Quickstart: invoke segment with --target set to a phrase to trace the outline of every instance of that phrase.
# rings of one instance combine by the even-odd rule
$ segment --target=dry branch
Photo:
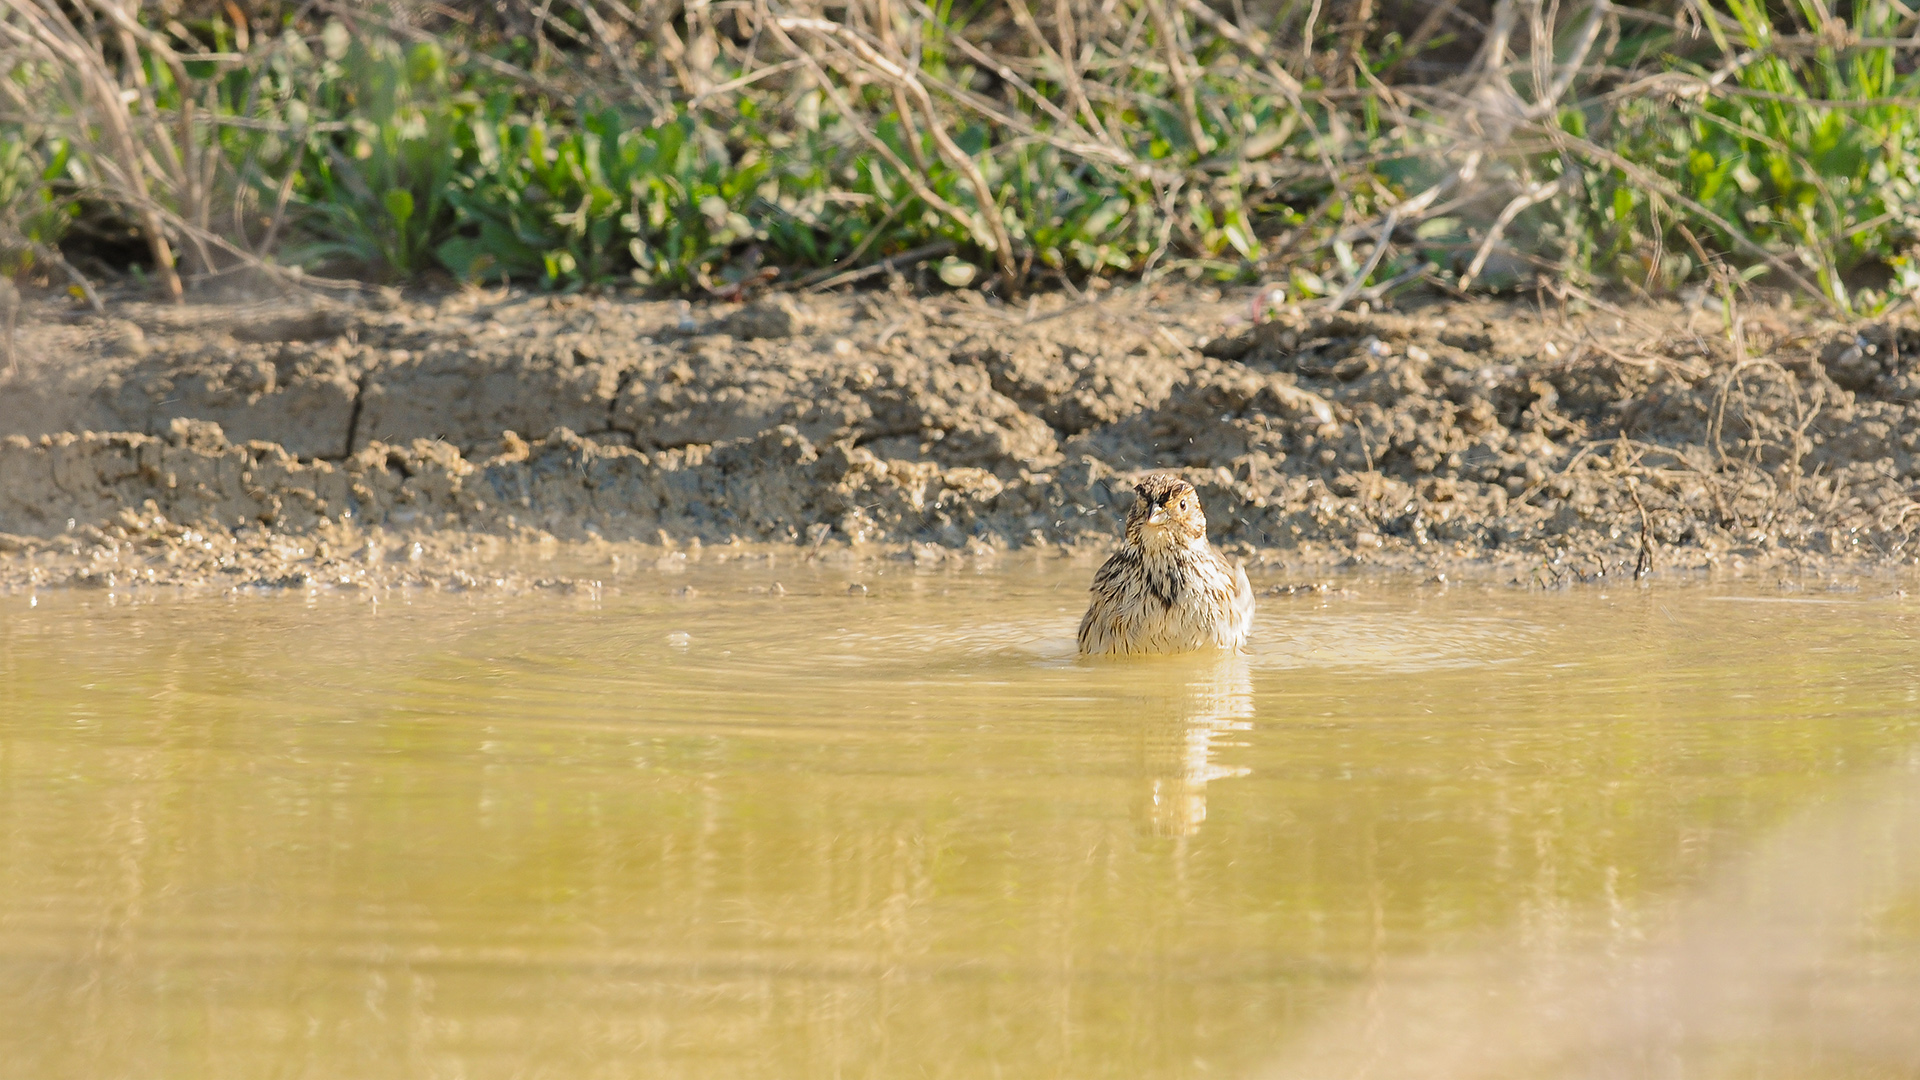
[[[991,188],[977,164],[953,140],[931,97],[916,73],[888,59],[851,28],[825,20],[784,17],[772,20],[772,25],[784,34],[797,30],[841,43],[869,69],[906,91],[918,104],[939,152],[948,165],[966,176],[975,191],[979,212],[970,223],[977,239],[993,254],[1009,287],[1019,289],[1022,276],[1014,259],[1013,246]]]
[[[113,181],[110,195],[138,215],[157,273],[169,298],[178,303],[183,297],[183,288],[162,220],[161,207],[152,192],[147,162],[151,160],[143,151],[135,131],[145,127],[147,136],[174,151],[174,161],[182,160],[163,131],[156,132],[152,112],[146,113],[147,123],[139,124],[131,112],[121,81],[111,72],[97,42],[91,45],[63,8],[50,0],[0,0],[25,28],[0,19],[0,30],[17,46],[29,47],[81,82],[83,101],[75,103],[75,114],[93,117],[106,128],[108,144],[89,155],[103,174]],[[92,141],[86,128],[72,132],[83,145]],[[112,12],[126,17],[116,6]]]

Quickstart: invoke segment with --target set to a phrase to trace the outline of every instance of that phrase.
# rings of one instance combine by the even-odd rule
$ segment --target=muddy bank
[[[0,383],[0,579],[308,581],[357,559],[363,581],[443,576],[482,540],[679,547],[763,543],[885,551],[929,558],[1012,549],[1095,551],[1111,542],[1140,470],[1178,469],[1200,489],[1216,541],[1265,565],[1486,568],[1553,579],[1776,563],[1884,567],[1912,561],[1920,410],[1920,330],[1882,325],[1843,326],[1767,309],[1553,307],[1478,301],[1368,314],[1250,313],[1251,294],[1171,288],[996,305],[973,294],[874,293],[715,306],[484,292],[176,308],[124,303],[98,319],[41,298],[20,338],[21,369]]]

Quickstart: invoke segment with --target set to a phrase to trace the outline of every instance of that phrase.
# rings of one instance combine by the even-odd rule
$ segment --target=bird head
[[[1195,489],[1186,482],[1168,474],[1150,474],[1135,485],[1137,500],[1128,517],[1127,534],[1132,542],[1151,548],[1205,540],[1206,522]]]

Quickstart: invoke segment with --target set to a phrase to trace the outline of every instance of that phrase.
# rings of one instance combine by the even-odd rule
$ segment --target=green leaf
[[[476,281],[488,275],[497,266],[497,261],[479,240],[468,237],[454,237],[442,243],[434,252],[442,265],[462,281]]]
[[[383,200],[389,215],[394,221],[398,229],[403,233],[415,211],[415,201],[412,193],[404,188],[393,188],[386,192]]]
[[[1236,208],[1224,215],[1224,234],[1231,245],[1246,259],[1257,259],[1260,250],[1258,242],[1254,237],[1240,210]]]
[[[409,81],[416,86],[427,84],[439,76],[445,67],[445,55],[440,46],[433,42],[419,42],[409,52],[407,63],[407,73]]]

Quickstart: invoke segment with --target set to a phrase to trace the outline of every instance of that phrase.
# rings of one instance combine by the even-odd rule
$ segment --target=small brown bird
[[[1196,493],[1188,483],[1168,474],[1152,474],[1135,485],[1137,500],[1128,515],[1124,543],[1095,573],[1091,601],[1077,636],[1083,654],[1124,653],[1174,653],[1213,647],[1235,649],[1245,643],[1253,613],[1253,592],[1242,567],[1230,564],[1206,540],[1206,521]]]

